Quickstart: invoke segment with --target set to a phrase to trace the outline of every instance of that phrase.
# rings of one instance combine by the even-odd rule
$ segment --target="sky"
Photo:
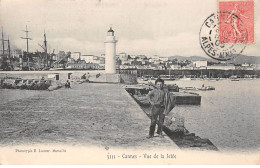
[[[118,40],[117,47],[117,53],[124,52],[131,55],[140,54],[150,56],[156,55],[163,56],[172,56],[176,55],[187,56],[199,56],[208,57],[200,47],[199,38],[199,32],[201,26],[208,16],[217,11],[217,0],[0,0],[0,25],[3,27],[6,38],[9,35],[12,46],[26,50],[26,41],[19,37],[25,37],[25,25],[30,30],[29,35],[33,40],[29,42],[29,51],[43,51],[39,45],[43,43],[43,37],[44,29],[47,35],[48,49],[51,53],[55,48],[55,52],[62,51],[80,52],[83,54],[89,54],[100,55],[104,52],[104,43],[105,37],[110,26],[112,27]],[[256,9],[260,4],[260,0],[255,0],[255,38],[255,43],[247,46],[242,54],[253,56],[260,56],[260,31],[256,31],[260,29],[260,17],[259,13]]]

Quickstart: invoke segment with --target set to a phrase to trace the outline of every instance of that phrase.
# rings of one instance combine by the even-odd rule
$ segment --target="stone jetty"
[[[152,139],[145,139],[149,131],[150,120],[138,105],[126,91],[122,88],[120,84],[108,84],[84,83],[80,85],[76,84],[72,84],[72,89],[68,89],[62,88],[53,92],[32,91],[18,90],[11,90],[4,89],[0,90],[1,95],[6,95],[2,99],[9,96],[7,92],[11,91],[15,97],[8,98],[0,104],[0,122],[2,126],[0,133],[0,145],[39,144],[50,144],[85,145],[93,145],[101,147],[110,147],[147,149],[151,149],[159,147],[166,149],[170,148],[175,149],[179,148],[166,134],[164,138],[156,137]],[[26,96],[21,92],[30,92]]]

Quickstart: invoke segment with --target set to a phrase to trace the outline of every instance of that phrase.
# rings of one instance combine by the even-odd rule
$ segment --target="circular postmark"
[[[214,59],[216,59],[222,61],[230,60],[231,59],[242,53],[246,46],[245,44],[247,39],[247,31],[243,29],[243,34],[235,34],[236,32],[234,29],[234,25],[233,21],[228,21],[227,19],[231,16],[233,20],[234,18],[239,20],[239,19],[236,15],[228,13],[229,12],[219,12],[221,13],[214,14],[214,13],[209,16],[204,22],[201,27],[199,36],[200,40],[200,43],[201,47],[207,55]],[[244,24],[241,20],[240,23],[239,28],[244,27],[240,25]]]

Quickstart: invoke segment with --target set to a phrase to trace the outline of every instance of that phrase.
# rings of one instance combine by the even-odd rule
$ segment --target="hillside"
[[[236,57],[232,60],[227,61],[225,62],[239,64],[245,63],[254,64],[260,64],[260,57],[254,56],[252,56],[240,55]],[[207,57],[209,58],[198,56],[192,56],[188,57],[182,56],[171,56],[170,55],[169,60],[171,60],[175,59],[182,60],[197,61],[202,60],[213,62],[220,62],[220,61],[212,59],[213,58]]]

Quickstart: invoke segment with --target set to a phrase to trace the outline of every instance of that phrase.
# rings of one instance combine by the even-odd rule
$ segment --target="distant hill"
[[[231,60],[227,62],[232,62],[236,64],[248,63],[251,64],[260,64],[260,57],[254,56],[250,56],[240,55],[236,57],[232,60]]]
[[[202,62],[202,60],[205,61],[218,62],[218,61],[213,59],[209,57],[208,58],[200,56],[192,56],[188,57],[182,56],[170,56],[169,59],[170,60],[176,59],[181,60],[197,61],[201,60]]]
[[[243,64],[243,63],[256,64],[260,64],[260,57],[256,56],[248,56],[244,55],[240,55],[236,57],[232,60],[226,61],[228,63]],[[208,58],[200,56],[189,56],[191,57],[180,56],[176,55],[178,56],[171,56],[170,55],[169,60],[171,60],[175,59],[182,60],[197,61],[202,60],[213,62],[220,62],[220,61],[213,59],[209,57]]]

